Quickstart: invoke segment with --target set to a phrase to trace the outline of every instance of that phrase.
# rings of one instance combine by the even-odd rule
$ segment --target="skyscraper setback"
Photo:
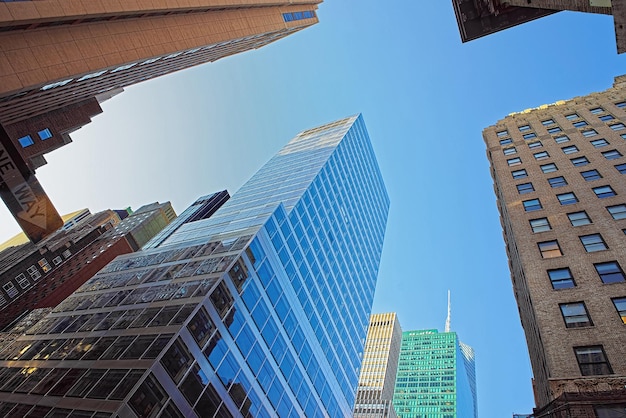
[[[624,238],[626,231],[626,184],[623,177],[626,172],[626,76],[619,76],[608,90],[512,114],[484,130],[483,135],[486,143],[511,271],[511,277],[528,346],[534,377],[533,382],[538,416],[554,417],[581,416],[609,417],[611,410],[626,409],[626,361],[624,357],[626,312],[626,288]]]
[[[350,416],[353,408],[364,339],[373,297],[389,202],[362,117],[354,116],[300,133],[209,218],[184,223],[153,248],[117,258],[34,327],[0,353],[0,414],[12,416],[97,410],[100,416],[224,416],[285,417]]]
[[[41,240],[61,226],[60,217],[34,177],[34,170],[46,163],[44,154],[71,142],[69,134],[89,122],[93,116],[101,112],[100,103],[121,92],[124,87],[146,80],[245,51],[259,48],[318,22],[316,9],[321,0],[276,1],[162,0],[129,3],[116,0],[87,1],[73,0],[38,0],[34,1],[0,1],[0,135],[0,194],[18,222],[33,242]]]

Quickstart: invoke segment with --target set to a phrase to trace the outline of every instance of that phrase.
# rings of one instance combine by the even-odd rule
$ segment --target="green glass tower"
[[[403,332],[393,402],[398,418],[460,418],[477,417],[474,352],[472,348],[460,342],[455,332],[446,332],[440,333],[434,329]]]

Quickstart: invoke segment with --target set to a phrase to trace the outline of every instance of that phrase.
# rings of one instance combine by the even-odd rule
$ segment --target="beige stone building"
[[[392,404],[402,336],[402,331],[396,313],[371,314],[361,368],[354,412],[354,418],[393,418],[397,416]]]
[[[626,405],[626,176],[626,76],[619,76],[609,90],[512,114],[484,130],[483,135],[486,143],[509,261],[514,290],[527,340],[533,370],[537,417],[613,417],[616,409],[623,414]]]

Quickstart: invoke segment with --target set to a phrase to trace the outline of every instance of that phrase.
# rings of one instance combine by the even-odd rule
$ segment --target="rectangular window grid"
[[[581,327],[592,326],[593,324],[589,316],[584,303],[582,302],[574,302],[570,303],[559,304],[560,308],[565,324],[567,328],[576,328]]]
[[[576,357],[582,376],[603,375],[611,374],[613,373],[602,346],[598,345],[599,346],[574,347]]]

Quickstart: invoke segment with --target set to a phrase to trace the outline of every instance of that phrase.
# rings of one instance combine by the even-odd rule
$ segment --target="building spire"
[[[445,326],[445,332],[450,332],[451,318],[451,309],[450,294],[450,290],[448,290],[448,309],[446,321]]]

